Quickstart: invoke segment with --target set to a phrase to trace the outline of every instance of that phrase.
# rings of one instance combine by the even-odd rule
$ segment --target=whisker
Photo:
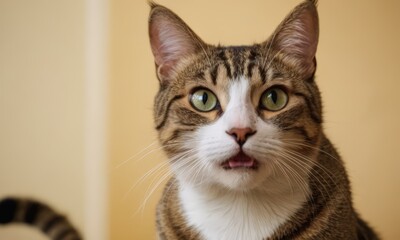
[[[283,167],[281,163],[282,162],[276,161],[274,161],[276,165],[281,171],[284,175],[287,180],[288,181],[292,196],[294,193],[294,189],[292,185],[291,179]]]
[[[316,150],[320,152],[325,154],[331,158],[337,161],[341,161],[334,156],[330,153],[326,151],[321,149],[321,148],[313,146],[309,144],[304,143],[304,141],[297,139],[281,139],[289,142],[284,142],[284,144],[287,144],[301,146]]]
[[[164,149],[168,147],[181,146],[182,149],[186,148],[182,145],[185,145],[181,142],[175,142],[162,145],[164,146],[159,146],[153,149],[150,149],[150,147],[153,147],[156,143],[157,145],[157,141],[154,141],[154,142],[139,152],[128,159],[118,164],[115,168],[117,169],[126,164],[130,161],[134,160],[134,162],[140,161],[144,159],[153,153]],[[199,143],[200,141],[189,139],[190,140],[185,140],[185,143]],[[139,155],[144,153],[145,154],[139,157]],[[138,157],[140,158],[136,159],[134,158]]]
[[[159,174],[154,178],[158,178],[159,175],[162,175],[161,176],[158,181],[154,184],[154,181],[152,181],[150,185],[145,194],[146,196],[144,199],[143,203],[141,205],[138,210],[141,210],[143,214],[143,212],[146,205],[151,196],[153,195],[155,191],[167,178],[171,176],[171,172],[169,168],[166,169],[169,170],[165,173],[161,174]],[[176,165],[177,163],[175,163],[175,167],[179,168],[178,169],[186,165],[187,164],[196,164],[196,162],[194,161],[181,161],[178,159],[182,159],[180,160],[186,159],[184,160],[190,159],[190,157],[185,159],[191,152],[185,152],[187,153],[183,154],[176,159],[175,158],[175,162],[177,161],[180,161],[177,167]],[[154,187],[151,188],[151,185],[152,186]]]
[[[137,153],[125,160],[118,164],[115,168],[117,169],[124,165],[144,152],[156,144],[157,144],[157,141],[153,141],[153,142],[143,149]]]
[[[129,189],[126,193],[124,197],[124,199],[126,199],[131,191],[136,187],[139,185],[149,177],[154,174],[154,173],[162,168],[167,166],[169,163],[168,161],[164,161],[160,163],[156,165],[157,166],[150,169],[150,170],[143,175],[137,180],[135,182]]]
[[[307,164],[312,164],[312,166],[322,171],[322,173],[315,171],[309,171],[309,175],[316,181],[318,182],[317,189],[323,197],[325,199],[329,199],[331,191],[326,188],[332,184],[340,191],[344,191],[337,186],[337,182],[333,178],[334,174],[328,169],[324,166],[319,163],[316,159],[312,159],[308,156],[289,148],[284,146],[287,142],[274,141],[272,142],[268,142],[268,147],[273,149],[278,150],[282,158],[286,159],[301,168],[305,168],[299,161],[305,162]],[[311,195],[310,199],[313,205],[315,205],[315,201]],[[301,145],[306,145],[308,148],[311,145],[302,144]],[[290,146],[294,146],[298,147],[299,145],[289,145]],[[261,144],[257,146],[262,147]]]
[[[143,201],[143,202],[140,206],[137,212],[135,212],[135,216],[138,212],[139,211],[141,211],[142,216],[143,214],[148,201],[153,194],[161,185],[169,176],[170,178],[171,173],[169,169],[167,169],[169,170],[160,177],[160,178],[154,185],[151,189],[150,191],[146,191],[146,196]]]
[[[329,177],[333,184],[334,183],[336,182],[332,179],[333,173],[328,169],[322,165],[317,161],[313,160],[306,156],[296,151],[292,151],[288,148],[282,147],[278,148],[282,151],[283,151],[287,152],[300,158],[308,163],[311,163],[322,171]],[[279,142],[279,143],[291,146],[300,146],[307,147],[312,149],[317,150],[326,154],[332,158],[336,160],[337,160],[335,157],[325,151],[324,151],[319,148],[306,144],[302,143],[284,142]],[[271,142],[267,142],[273,146],[274,146]],[[289,140],[287,139],[281,139],[284,140]]]

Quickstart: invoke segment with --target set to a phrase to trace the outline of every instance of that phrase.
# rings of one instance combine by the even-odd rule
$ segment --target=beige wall
[[[33,197],[48,203],[69,217],[74,224],[84,235],[86,239],[102,240],[106,238],[106,197],[107,176],[104,172],[105,168],[106,136],[105,119],[106,99],[105,88],[108,66],[106,61],[107,43],[106,29],[108,20],[106,0],[67,0],[63,1],[43,0],[0,0],[0,198],[9,195]],[[0,227],[0,239],[42,239],[39,234],[26,227]]]
[[[84,183],[83,160],[83,139],[84,127],[83,123],[84,79],[84,25],[84,4],[79,1],[60,1],[40,0],[35,1],[3,0],[0,3],[0,191],[0,197],[11,194],[34,197],[45,200],[71,217],[72,221],[81,229],[84,221],[83,210]],[[14,237],[1,235],[6,233],[0,232],[0,239],[15,239]]]
[[[400,154],[397,147],[400,141],[400,108],[396,105],[400,98],[397,91],[400,86],[398,74],[400,50],[399,44],[400,2],[394,1],[335,0],[337,1],[320,1],[321,34],[318,55],[318,65],[317,80],[322,92],[325,105],[325,129],[345,160],[352,181],[355,204],[360,213],[378,230],[385,239],[400,239],[400,231],[397,225],[400,221],[400,174],[397,173],[400,166]],[[112,0],[111,5],[111,119],[110,124],[111,136],[110,193],[111,231],[110,239],[154,239],[154,206],[159,196],[158,192],[151,197],[143,212],[135,213],[145,199],[146,189],[152,185],[152,180],[161,177],[154,175],[131,190],[129,190],[137,180],[164,158],[159,156],[159,151],[154,151],[141,160],[132,160],[120,167],[115,166],[139,152],[155,140],[151,112],[153,97],[158,89],[147,34],[147,18],[149,9],[145,1],[134,1]],[[177,13],[208,43],[239,44],[248,44],[264,40],[284,17],[299,1],[260,0],[256,1],[185,1],[159,0],[158,3],[166,5]]]
[[[381,234],[384,239],[400,239],[400,230],[398,226],[400,219],[400,176],[397,170],[400,166],[400,153],[398,148],[400,141],[400,108],[397,104],[400,99],[398,91],[400,84],[398,75],[400,47],[400,34],[397,30],[400,26],[400,1],[359,1],[330,1],[321,3],[322,34],[319,55],[319,81],[325,101],[326,122],[325,126],[328,133],[340,151],[347,165],[353,186],[353,195],[356,207],[359,211]]]

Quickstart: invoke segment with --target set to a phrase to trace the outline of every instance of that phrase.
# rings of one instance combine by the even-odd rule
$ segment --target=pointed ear
[[[177,66],[181,60],[204,49],[206,45],[178,16],[168,9],[162,6],[150,2],[151,10],[149,20],[149,32],[151,48],[154,56],[158,77],[161,83],[168,83],[165,81],[170,81],[175,75]]]
[[[279,54],[283,55],[284,60],[296,68],[299,73],[305,78],[309,78],[314,75],[316,68],[316,62],[315,57],[318,43],[319,31],[319,26],[318,15],[316,7],[316,0],[307,0],[296,7],[278,27],[273,35],[265,44],[267,49],[272,48]]]

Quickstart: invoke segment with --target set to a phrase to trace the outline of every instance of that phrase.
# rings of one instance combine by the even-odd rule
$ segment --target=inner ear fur
[[[174,76],[176,72],[176,68],[180,61],[205,49],[207,46],[186,24],[183,20],[170,10],[167,8],[150,2],[151,10],[149,20],[149,32],[151,48],[154,56],[158,77],[163,83],[170,81]]]

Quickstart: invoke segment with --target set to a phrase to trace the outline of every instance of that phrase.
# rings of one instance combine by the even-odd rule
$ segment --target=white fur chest
[[[206,240],[258,240],[265,239],[272,235],[277,229],[282,224],[286,221],[299,209],[306,200],[306,196],[303,191],[293,192],[290,190],[277,188],[271,192],[267,190],[259,191],[255,191],[250,193],[203,189],[197,189],[190,187],[184,186],[180,193],[180,198],[185,216],[189,224],[197,229],[203,236]]]

